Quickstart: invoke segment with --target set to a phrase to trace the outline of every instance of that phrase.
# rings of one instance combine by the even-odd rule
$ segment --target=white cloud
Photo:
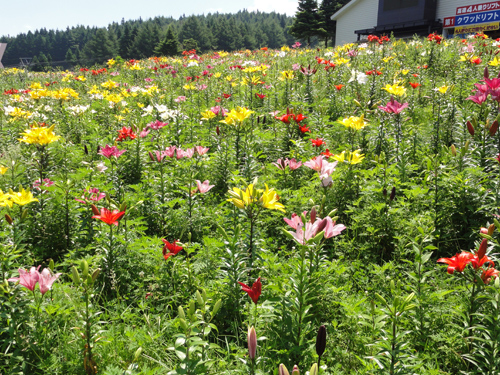
[[[258,10],[262,12],[270,12],[274,11],[282,14],[284,13],[290,16],[295,15],[298,5],[298,0],[253,0],[253,6],[248,7],[248,11],[254,11]]]

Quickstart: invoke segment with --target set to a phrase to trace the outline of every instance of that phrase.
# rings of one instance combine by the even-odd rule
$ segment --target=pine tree
[[[332,20],[331,16],[336,12],[350,0],[323,0],[319,8],[320,26],[321,31],[319,36],[325,39],[325,48],[328,47],[328,39],[334,39],[336,30],[336,21]]]
[[[94,63],[102,63],[116,55],[116,47],[110,40],[107,33],[106,29],[99,28],[101,29],[97,29],[96,33],[85,45],[82,51],[83,56],[87,59],[86,65],[90,65]]]
[[[188,38],[190,39],[184,39],[182,43],[183,45],[184,50],[191,51],[189,50],[193,50],[193,49],[198,51],[199,48],[196,40],[192,38]]]
[[[317,0],[299,0],[298,5],[298,9],[293,23],[289,30],[292,35],[299,39],[307,39],[307,45],[310,45],[311,36],[312,37],[320,35],[325,31],[321,31]]]
[[[174,31],[173,32],[172,26],[169,26],[165,37],[163,41],[158,44],[155,49],[155,55],[160,56],[176,56],[179,52],[179,45],[178,38]]]
[[[70,48],[67,52],[65,56],[65,59],[67,63],[71,66],[74,66],[76,63],[76,57]]]

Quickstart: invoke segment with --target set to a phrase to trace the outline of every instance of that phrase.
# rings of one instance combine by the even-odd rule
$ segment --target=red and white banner
[[[500,9],[500,1],[496,1],[492,2],[478,4],[458,7],[456,10],[456,15],[470,14],[473,13],[482,12]]]

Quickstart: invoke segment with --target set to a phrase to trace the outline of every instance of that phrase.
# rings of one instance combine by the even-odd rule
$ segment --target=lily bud
[[[292,372],[292,375],[300,375],[300,373],[299,369],[297,365],[294,365]]]
[[[153,155],[151,151],[149,151],[148,154],[152,162],[153,161],[154,162],[155,161],[155,157]]]
[[[310,375],[318,375],[318,365],[315,363],[314,363],[311,368],[309,374]]]
[[[320,358],[323,354],[325,350],[326,346],[326,327],[322,324],[319,328],[317,335],[316,342],[316,353]]]
[[[491,224],[488,228],[488,232],[486,233],[490,236],[492,236],[495,229],[495,225],[493,224]]]
[[[393,201],[396,195],[396,189],[394,186],[391,191],[390,197],[390,201]]]
[[[499,124],[497,120],[495,120],[492,124],[490,128],[489,127],[489,132],[490,136],[494,136],[498,130]]]
[[[481,243],[477,252],[477,256],[480,261],[485,255],[487,249],[488,241],[487,239],[483,239]]]
[[[10,215],[6,214],[5,213],[5,218],[9,225],[13,225],[13,220]]]
[[[93,204],[91,206],[92,211],[94,215],[100,215],[100,212],[97,207]]]
[[[457,151],[455,145],[451,145],[450,147],[451,153],[455,158],[457,154]]]
[[[467,127],[468,131],[472,137],[473,136],[474,136],[475,131],[473,126],[471,122],[469,121],[467,121]]]
[[[315,222],[316,218],[316,213],[317,215],[316,209],[317,208],[313,207],[310,214],[310,222],[313,223]]]
[[[386,197],[387,195],[387,190],[385,187],[383,190],[383,196]]]
[[[218,137],[220,135],[220,131],[219,126],[216,126],[216,133]]]
[[[252,360],[254,360],[256,356],[257,340],[255,328],[253,326],[249,328],[247,338],[248,338],[248,342],[249,358]]]
[[[279,368],[278,375],[289,375],[289,373],[287,369],[284,364],[280,364]]]
[[[484,70],[483,77],[485,78],[489,78],[489,73],[488,66],[486,66]]]
[[[264,126],[266,123],[266,116],[264,116],[262,123]]]
[[[84,145],[84,151],[87,156],[89,154],[88,150],[87,145]]]

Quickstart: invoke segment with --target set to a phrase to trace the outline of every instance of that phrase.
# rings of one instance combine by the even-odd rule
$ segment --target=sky
[[[3,2],[0,6],[0,36],[12,36],[41,28],[65,30],[66,28],[78,25],[104,27],[113,22],[119,22],[123,20],[134,20],[140,17],[144,20],[158,16],[172,17],[176,19],[183,14],[187,16],[219,12],[220,13],[235,13],[241,10],[269,12],[274,11],[292,16],[296,13],[298,0],[211,0],[207,1],[199,0],[183,0],[179,1],[167,0],[87,0],[84,1],[65,0],[12,0]]]

